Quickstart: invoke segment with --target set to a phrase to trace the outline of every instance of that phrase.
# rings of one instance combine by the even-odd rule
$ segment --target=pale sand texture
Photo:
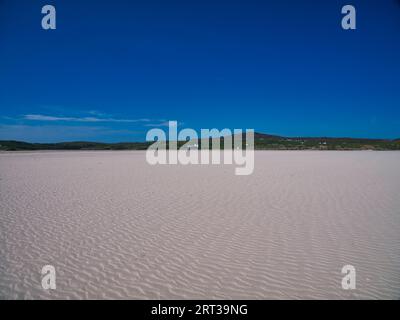
[[[205,299],[215,298],[238,299],[305,298],[383,298],[400,299],[400,152],[337,152],[289,151],[256,152],[255,173],[250,176],[234,176],[234,166],[149,166],[145,160],[145,152],[41,152],[0,154],[0,299],[60,298]],[[54,265],[57,272],[57,290],[47,292],[41,288],[41,267],[46,264]],[[357,289],[352,291],[341,290],[341,268],[347,264],[355,265],[357,272]]]

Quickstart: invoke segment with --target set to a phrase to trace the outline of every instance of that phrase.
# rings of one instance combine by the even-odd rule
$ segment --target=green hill
[[[254,138],[255,149],[258,150],[400,150],[400,139],[388,140],[390,139],[373,139],[351,138],[315,137],[286,137],[259,133],[255,133]],[[153,143],[149,142],[130,142],[110,143],[88,142],[82,141],[54,143],[29,143],[21,141],[4,140],[0,140],[0,151],[56,150],[145,150]],[[185,143],[181,141],[177,143],[179,147]],[[222,147],[224,138],[220,138]],[[245,140],[243,137],[243,147],[245,147]],[[202,140],[199,145],[206,142]]]

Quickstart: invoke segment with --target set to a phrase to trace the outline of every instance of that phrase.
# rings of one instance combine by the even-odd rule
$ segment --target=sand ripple
[[[250,176],[234,176],[232,166],[148,166],[143,152],[41,152],[0,154],[0,299],[121,299],[125,298],[140,299],[265,299],[278,298],[345,299],[349,298],[396,299],[400,297],[400,152],[281,152],[256,152],[255,172]],[[347,264],[355,265],[357,272],[357,291],[341,290],[341,268]],[[49,292],[41,288],[41,267],[46,264],[54,265],[57,272],[57,289]]]

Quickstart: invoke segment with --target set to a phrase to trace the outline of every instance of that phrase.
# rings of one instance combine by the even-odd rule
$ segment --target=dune
[[[254,174],[249,176],[235,176],[231,165],[167,165],[149,166],[145,160],[145,153],[140,151],[73,151],[69,152],[8,152],[0,154],[0,299],[400,299],[400,152],[337,151],[256,151]],[[41,285],[41,268],[49,264],[55,266],[57,289],[45,291]],[[356,268],[356,290],[344,290],[341,286],[343,266],[350,264]]]

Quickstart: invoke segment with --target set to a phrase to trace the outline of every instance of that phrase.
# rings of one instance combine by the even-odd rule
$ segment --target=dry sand
[[[233,166],[179,165],[150,166],[146,163],[144,152],[33,152],[0,154],[0,299],[60,298],[149,299],[273,299],[277,298],[400,299],[400,152],[338,152],[288,151],[256,152],[254,175],[248,176],[234,176]],[[47,264],[54,265],[57,273],[57,290],[44,291],[41,286],[41,267]],[[356,290],[346,291],[341,288],[341,267],[352,264],[357,270]]]

